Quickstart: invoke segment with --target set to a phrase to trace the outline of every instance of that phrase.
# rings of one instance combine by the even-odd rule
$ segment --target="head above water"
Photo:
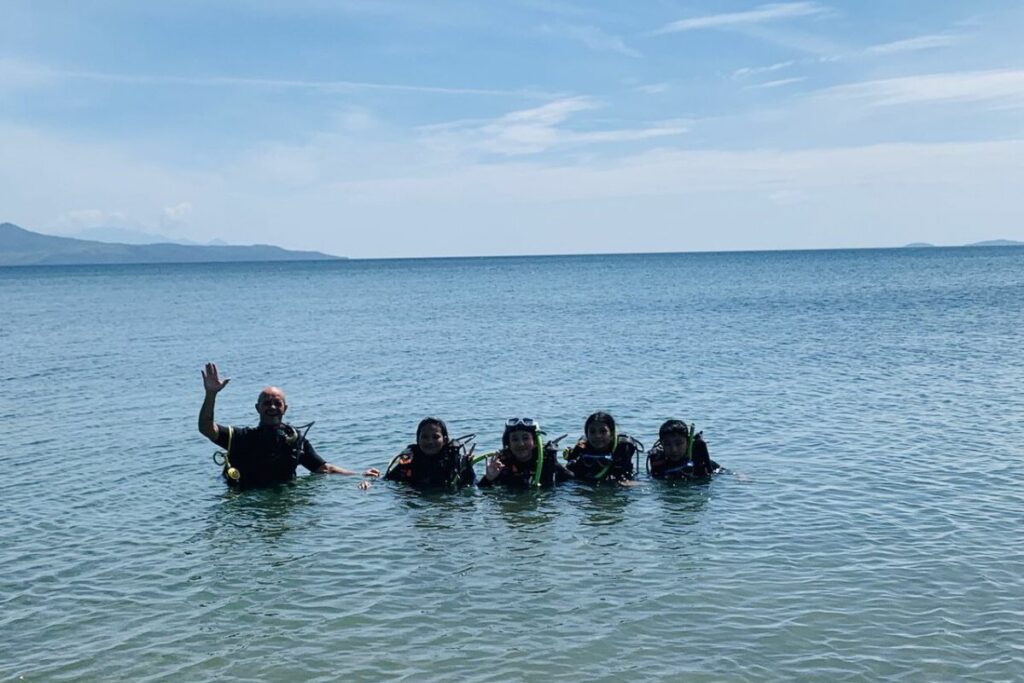
[[[416,442],[421,451],[427,455],[434,455],[440,452],[449,441],[449,436],[446,424],[440,419],[433,417],[426,417],[418,424],[416,432]]]
[[[261,391],[258,397],[256,405],[256,409],[260,417],[260,424],[277,425],[281,423],[284,415],[287,410],[287,405],[285,396],[282,390],[273,386],[268,386]]]
[[[536,434],[540,427],[538,422],[532,418],[511,418],[506,421],[502,438],[502,443],[504,447],[508,447],[509,443],[509,436],[515,432],[526,432],[532,434]]]
[[[502,448],[509,449],[519,460],[525,460],[532,456],[536,443],[540,427],[538,422],[531,418],[510,418],[506,422],[502,438]]]
[[[592,447],[600,449],[612,446],[612,441],[615,437],[616,431],[615,419],[610,414],[600,411],[590,415],[585,421],[584,430],[587,441]]]
[[[659,438],[663,440],[670,435],[681,435],[685,438],[690,434],[686,424],[682,421],[677,419],[669,419],[662,424],[659,429]]]
[[[659,429],[659,438],[663,450],[666,455],[673,460],[677,460],[687,455],[689,444],[690,431],[683,421],[675,419],[670,419],[663,423]]]

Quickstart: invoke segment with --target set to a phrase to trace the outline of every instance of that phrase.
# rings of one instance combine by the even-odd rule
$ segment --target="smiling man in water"
[[[198,417],[198,429],[203,435],[227,451],[223,474],[228,484],[248,488],[272,485],[287,482],[294,478],[297,466],[301,465],[312,472],[349,475],[358,474],[324,461],[305,437],[305,430],[297,429],[283,421],[287,408],[285,395],[279,388],[270,386],[262,390],[255,406],[260,418],[258,426],[251,428],[219,425],[214,420],[215,396],[229,383],[229,379],[220,379],[215,363],[207,363],[202,374],[205,391],[205,398]],[[362,474],[371,477],[379,477],[379,471],[371,468]]]

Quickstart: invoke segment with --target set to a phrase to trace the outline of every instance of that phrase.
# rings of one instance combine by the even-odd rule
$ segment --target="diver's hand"
[[[371,486],[371,482],[366,480],[362,480],[356,487],[360,490],[368,490]]]
[[[500,459],[500,458],[496,456],[488,460],[486,467],[485,477],[490,481],[492,481],[498,477],[504,470],[506,466]]]
[[[229,382],[230,378],[225,378],[224,380],[220,380],[216,364],[207,362],[205,366],[205,370],[201,372],[205,389],[207,393],[215,394],[222,390]]]
[[[376,478],[380,476],[380,471],[375,468],[370,468],[363,473],[363,476]]]

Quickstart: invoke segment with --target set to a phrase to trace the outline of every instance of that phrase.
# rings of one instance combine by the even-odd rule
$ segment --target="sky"
[[[1024,240],[1024,5],[1019,1],[873,0],[822,2],[493,0],[177,0],[173,2],[0,0],[0,218],[43,233],[74,235],[99,227],[127,229],[198,242],[265,243],[359,258],[539,254],[895,247],[915,241],[948,245],[1000,238]]]

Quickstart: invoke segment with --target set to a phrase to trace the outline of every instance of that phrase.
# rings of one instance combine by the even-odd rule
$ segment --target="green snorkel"
[[[491,451],[475,456],[471,460],[471,464],[474,465],[489,458],[500,455],[500,451]]]
[[[543,467],[544,451],[542,432],[537,428],[536,435],[536,463],[531,481],[531,487],[539,487]]]

